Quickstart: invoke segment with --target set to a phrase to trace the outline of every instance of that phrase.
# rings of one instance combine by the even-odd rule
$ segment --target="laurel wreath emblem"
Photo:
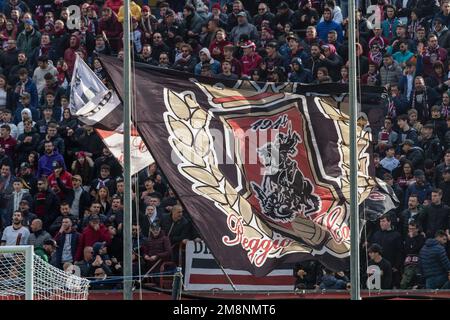
[[[179,172],[193,183],[192,189],[197,193],[214,202],[217,207],[228,216],[234,215],[242,219],[244,234],[249,238],[273,240],[275,235],[273,230],[253,212],[250,203],[241,195],[235,189],[227,180],[219,169],[213,145],[213,139],[209,130],[209,123],[212,116],[202,109],[197,102],[194,93],[187,91],[179,93],[165,88],[164,93],[167,111],[164,115],[166,126],[169,133],[169,143],[182,161],[178,166]],[[297,217],[292,225],[294,229],[304,242],[291,241],[286,247],[281,247],[271,252],[269,257],[278,257],[292,253],[313,253],[313,246],[324,241],[327,248],[337,254],[345,254],[348,250],[348,246],[337,243],[319,224],[307,219]]]

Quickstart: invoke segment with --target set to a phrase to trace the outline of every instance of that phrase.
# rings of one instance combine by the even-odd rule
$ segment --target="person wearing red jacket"
[[[100,219],[98,215],[94,214],[89,217],[89,223],[87,227],[83,231],[77,249],[76,257],[76,261],[82,260],[83,256],[83,251],[86,246],[93,246],[97,242],[106,242],[108,245],[111,241],[111,236],[108,230],[105,225],[100,223]]]
[[[118,14],[120,8],[123,4],[123,0],[106,0],[104,7],[106,7],[111,8],[114,13]]]
[[[16,143],[17,145],[17,140],[12,137],[10,133],[11,133],[11,129],[9,125],[7,124],[3,124],[0,128],[0,148],[4,149],[6,155],[12,159],[14,159],[15,149]]]
[[[48,184],[55,193],[59,198],[59,200],[65,200],[65,196],[64,189],[73,189],[72,180],[72,174],[65,170],[61,163],[57,160],[52,162],[53,172],[48,177]]]
[[[172,253],[171,245],[169,237],[165,235],[164,231],[162,231],[160,226],[159,221],[154,221],[150,226],[150,236],[141,248],[143,256],[145,261],[146,267],[146,271],[153,267],[156,264],[167,261],[171,261]]]
[[[257,68],[261,64],[263,60],[261,56],[256,52],[255,53],[256,46],[254,42],[250,41],[246,41],[241,47],[243,48],[244,54],[242,58],[241,57],[242,73],[241,75],[244,76],[249,77],[251,73],[252,70]]]
[[[112,50],[118,52],[121,45],[120,43],[121,41],[122,25],[117,19],[116,15],[113,13],[112,9],[108,7],[104,7],[102,10],[102,18],[99,19],[98,26],[98,34],[104,34],[104,35],[109,43]]]
[[[216,60],[220,62],[224,61],[224,47],[227,45],[233,44],[231,42],[226,40],[226,33],[224,29],[220,28],[216,31],[215,38],[209,47],[209,51],[211,52],[211,56]]]
[[[85,49],[81,44],[81,40],[78,34],[77,33],[73,33],[70,37],[69,44],[69,48],[66,49],[64,53],[64,60],[67,64],[68,68],[67,71],[70,77],[71,77],[74,69],[76,59],[76,55],[77,51],[79,51],[83,52],[83,53],[86,58],[87,54]]]

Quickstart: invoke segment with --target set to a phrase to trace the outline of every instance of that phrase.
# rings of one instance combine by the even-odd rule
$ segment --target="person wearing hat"
[[[42,246],[35,246],[34,253],[38,256],[44,261],[56,267],[58,266],[55,262],[56,255],[55,254],[58,247],[56,241],[52,239],[49,239],[44,241]]]
[[[283,1],[281,2],[280,2],[276,9],[277,9],[277,12],[275,16],[273,22],[274,27],[275,25],[275,30],[277,34],[282,34],[284,31],[284,26],[291,23],[292,17],[294,13],[293,10],[290,9],[288,4],[284,1]]]
[[[292,59],[291,64],[291,72],[289,75],[289,81],[291,82],[306,83],[310,83],[313,81],[313,77],[311,72],[309,69],[305,69],[302,62],[301,58],[297,57],[296,57]]]
[[[318,13],[316,9],[312,5],[312,0],[300,0],[298,3],[298,10],[295,11],[292,17],[292,28],[295,30],[304,30],[311,26],[316,25],[320,18]]]
[[[19,82],[15,84],[15,98],[17,105],[15,113],[15,120],[20,121],[20,112],[25,108],[30,108],[33,114],[33,117],[38,118],[37,107],[38,109],[38,94],[36,86],[29,75],[28,69],[24,68],[19,70]],[[29,100],[25,101],[26,97]]]
[[[104,34],[107,40],[110,44],[111,48],[113,52],[118,52],[121,46],[119,42],[120,37],[122,32],[122,25],[117,19],[116,14],[113,14],[112,8],[103,6],[101,14],[101,18],[98,21],[98,34]]]
[[[111,237],[108,230],[104,224],[100,222],[100,218],[98,214],[94,214],[90,216],[89,215],[88,224],[82,231],[79,244],[77,248],[76,256],[75,260],[80,261],[83,257],[83,251],[85,247],[93,246],[97,242],[105,242],[109,244],[111,240]]]
[[[426,204],[430,201],[431,197],[432,187],[428,181],[427,183],[424,171],[420,169],[416,169],[414,172],[414,177],[415,183],[410,184],[407,189],[405,193],[404,203],[407,203],[407,201],[412,194],[417,194],[419,202],[419,204]]]
[[[242,71],[241,76],[244,77],[250,77],[251,73],[251,71],[258,68],[259,66],[263,61],[262,57],[256,52],[256,46],[254,42],[250,40],[249,40],[240,46],[243,50],[243,55],[241,59]]]
[[[202,70],[202,66],[205,65],[209,65],[210,69],[213,74],[219,74],[220,72],[220,63],[216,60],[212,58],[210,52],[208,48],[202,48],[199,53],[199,56],[200,62],[196,64],[195,69],[194,67],[194,72],[196,75],[200,75]]]
[[[27,162],[22,162],[19,168],[19,174],[18,172],[17,177],[22,183],[22,185],[24,189],[28,190],[29,193],[32,197],[37,191],[37,180],[35,176],[32,171],[32,169],[29,163]]]
[[[273,40],[268,42],[265,46],[266,56],[264,57],[264,61],[266,65],[266,69],[269,70],[273,70],[275,66],[284,66],[285,64],[285,59],[278,51],[278,45],[277,41]]]
[[[443,152],[443,148],[439,139],[434,133],[434,127],[432,123],[428,123],[424,125],[421,131],[421,138],[418,145],[424,151],[424,155],[425,159],[429,159],[433,160],[434,164],[437,165],[439,164],[442,157]]]
[[[414,141],[410,139],[406,139],[401,145],[403,153],[404,153],[406,159],[412,162],[414,168],[423,168],[423,164],[425,159],[423,150],[419,147],[415,146]]]
[[[111,8],[114,13],[118,14],[120,8],[123,4],[123,0],[106,0],[104,6],[105,7]]]
[[[39,31],[34,28],[34,23],[32,19],[26,19],[23,21],[24,25],[24,29],[17,37],[17,48],[25,53],[29,57],[31,57],[36,49],[40,46],[40,42],[41,34]]]
[[[150,224],[150,228],[149,237],[147,241],[143,244],[142,249],[142,254],[144,258],[145,262],[145,272],[156,265],[158,265],[166,261],[170,261],[172,256],[172,252],[171,245],[169,238],[161,228],[159,221],[155,221]]]
[[[397,26],[395,32],[395,36],[391,41],[389,46],[387,46],[386,51],[392,54],[396,53],[400,48],[400,42],[403,41],[407,43],[409,49],[415,49],[415,45],[414,41],[410,38],[407,32],[407,25],[400,21]]]
[[[436,35],[437,35],[438,39],[438,43],[440,47],[446,49],[448,52],[450,49],[450,33],[448,29],[448,24],[444,24],[444,20],[440,17],[436,17],[433,21],[433,30]],[[450,20],[447,16],[446,20]]]
[[[141,12],[142,16],[141,15],[140,25],[144,34],[144,43],[150,43],[151,41],[152,34],[156,29],[158,22],[158,21],[154,15],[152,14],[151,9],[148,5],[143,5],[142,8]]]
[[[230,40],[236,45],[238,45],[240,41],[241,36],[243,35],[247,35],[249,40],[255,41],[255,40],[259,38],[257,28],[252,24],[248,22],[248,16],[246,12],[242,11],[237,14],[237,24],[231,31],[230,36]]]
[[[375,25],[373,28],[373,32],[374,36],[369,39],[368,44],[369,48],[373,48],[371,47],[375,44],[378,44],[379,49],[383,50],[388,46],[389,42],[389,40],[383,36],[382,31],[382,29],[380,25]]]
[[[215,20],[220,28],[227,29],[228,20],[228,16],[224,13],[222,13],[222,9],[219,3],[214,3],[211,9],[211,15],[209,19],[210,20]]]
[[[369,267],[373,265],[378,267],[381,271],[379,275],[381,278],[380,289],[392,289],[392,267],[391,263],[382,256],[383,249],[380,245],[375,243],[371,245],[368,249],[368,253],[369,257],[368,265]],[[368,274],[369,277],[372,274]]]

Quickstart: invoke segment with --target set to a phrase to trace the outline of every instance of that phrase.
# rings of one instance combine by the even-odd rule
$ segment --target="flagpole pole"
[[[131,59],[130,36],[130,0],[124,0],[124,17],[123,28],[124,39],[123,43],[124,53],[124,97],[123,104],[124,144],[124,182],[125,186],[124,195],[124,206],[123,237],[124,241],[123,250],[123,274],[124,278],[123,297],[124,300],[133,300],[132,287],[132,248],[132,209],[131,194],[132,190],[131,181],[131,152],[130,148],[131,126],[132,85],[131,76]]]
[[[356,63],[357,59],[356,52],[356,9],[355,0],[349,0],[348,6],[349,18],[348,30],[349,34],[348,38],[349,48],[349,89],[350,123],[350,213],[351,235],[350,263],[351,289],[351,300],[361,300],[360,289],[360,267],[359,244],[359,223],[358,200],[358,175],[357,140],[357,131],[356,131],[358,107],[357,102],[357,84]]]

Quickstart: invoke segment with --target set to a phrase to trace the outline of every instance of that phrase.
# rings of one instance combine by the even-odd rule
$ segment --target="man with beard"
[[[48,176],[53,172],[53,167],[52,165],[54,161],[58,161],[66,170],[66,167],[63,156],[59,152],[55,151],[54,143],[51,141],[46,141],[44,144],[44,154],[39,158],[38,165],[37,176],[40,177],[43,175]]]
[[[161,33],[155,32],[153,35],[152,49],[152,53],[151,54],[153,59],[159,61],[160,54],[165,53],[171,52],[170,48],[163,41]]]
[[[420,76],[416,76],[414,83],[414,87],[409,100],[412,109],[416,109],[418,113],[418,120],[422,122],[426,122],[430,117],[430,113],[432,106],[434,106],[439,99],[439,95],[433,88],[426,86],[424,78]],[[424,72],[424,74],[432,74],[430,73]]]
[[[262,2],[258,4],[258,12],[253,18],[253,22],[256,27],[257,27],[258,31],[261,31],[263,21],[268,21],[271,28],[273,27],[274,14],[270,12],[270,11],[266,3]]]
[[[319,44],[315,44],[311,46],[311,57],[303,62],[304,67],[312,72],[313,78],[316,79],[317,77],[317,70],[322,67],[325,67],[325,63],[323,61],[325,57],[322,53]]]
[[[120,41],[120,36],[122,32],[122,25],[117,19],[116,15],[113,14],[111,8],[105,7],[102,10],[102,16],[99,20],[98,27],[98,34],[104,34],[109,42],[113,52],[118,52],[120,45],[119,39]]]
[[[28,58],[24,52],[18,52],[17,59],[14,63],[4,67],[9,68],[10,68],[10,71],[6,74],[8,74],[8,84],[11,86],[15,86],[19,80],[19,70],[23,68],[27,69],[29,73],[32,73],[32,69],[29,61]]]
[[[408,208],[402,211],[398,216],[398,230],[401,234],[403,239],[407,238],[408,230],[408,225],[412,222],[419,224],[421,214],[422,210],[422,206],[419,203],[418,196],[415,194],[411,194],[408,199]]]
[[[64,264],[68,262],[74,263],[80,235],[73,227],[73,223],[70,217],[68,216],[62,218],[61,226],[56,234],[54,238],[57,244],[57,248],[55,256],[55,265],[61,269]]]
[[[431,124],[426,124],[421,131],[421,139],[419,145],[423,150],[424,152],[425,159],[431,159],[437,166],[442,158],[443,148],[438,137],[434,133],[434,126]]]
[[[406,139],[401,145],[402,150],[404,154],[404,158],[410,161],[411,161],[412,164],[414,168],[423,169],[424,159],[425,161],[424,156],[423,150],[419,147],[415,146],[413,141],[409,139]]]
[[[414,174],[415,182],[409,185],[405,193],[405,203],[409,199],[410,195],[415,194],[417,195],[420,204],[426,204],[430,201],[432,189],[431,185],[426,181],[424,171],[419,169],[415,169]]]
[[[46,82],[44,76],[48,73],[49,73],[55,77],[58,73],[57,69],[51,63],[50,64],[47,56],[41,56],[37,58],[37,62],[38,66],[34,71],[32,80],[36,85],[38,93],[39,98],[40,97],[43,90],[46,85]]]
[[[142,50],[141,54],[140,54],[136,57],[136,61],[140,62],[141,63],[147,64],[155,66],[157,65],[157,61],[154,60],[152,56],[152,48],[150,44],[144,44]]]
[[[421,53],[419,49],[419,55],[421,55],[423,59],[423,74],[429,75],[433,73],[433,64],[437,61],[441,61],[445,66],[447,61],[447,50],[439,46],[438,37],[434,34],[430,34],[428,37],[428,45]]]
[[[432,238],[438,230],[445,230],[448,236],[450,227],[449,225],[450,211],[449,207],[442,203],[442,189],[433,189],[431,196],[431,204],[424,207],[420,216],[420,220],[419,222],[423,229],[427,238]]]
[[[26,53],[27,56],[31,57],[36,49],[40,46],[41,33],[34,28],[34,22],[30,19],[26,19],[24,22],[24,29],[17,37],[17,48],[22,51]]]
[[[6,48],[3,52],[0,57],[0,65],[3,69],[3,73],[9,77],[10,81],[12,81],[11,76],[11,70],[16,64],[17,66],[19,51],[16,46],[16,40],[11,38],[7,40],[7,44]],[[17,82],[18,80],[17,78],[16,82],[10,83],[14,86]]]
[[[442,19],[440,18],[436,18],[433,23],[434,23],[434,28],[433,32],[438,38],[438,43],[440,47],[446,49],[448,53],[450,49],[450,33],[448,29],[447,24],[444,25]],[[445,3],[449,6],[450,6],[449,2]]]
[[[398,64],[394,61],[391,54],[387,53],[383,56],[383,65],[380,69],[381,85],[384,86],[392,84],[390,83],[397,84],[397,86],[399,82],[402,77],[402,70]]]
[[[252,24],[248,22],[247,17],[248,17],[246,13],[245,12],[241,12],[237,14],[237,19],[238,23],[231,31],[230,36],[230,40],[236,45],[238,44],[240,39],[242,35],[247,35],[249,40],[256,41],[258,38],[258,33],[256,27]]]
[[[48,184],[46,178],[39,178],[38,181],[38,191],[34,197],[34,212],[43,222],[43,226],[46,231],[49,228],[56,218],[58,214],[59,202],[57,197],[52,190],[48,188]]]
[[[21,212],[17,210],[13,214],[12,221],[13,221],[12,225],[5,228],[3,232],[1,240],[0,245],[5,246],[9,246],[24,245],[28,244],[28,240],[30,235],[30,233],[28,229],[22,225],[23,217]]]
[[[193,56],[192,47],[188,44],[183,44],[181,47],[181,54],[176,61],[172,67],[173,69],[190,73],[194,73],[195,66],[197,63],[197,61],[194,55]]]

